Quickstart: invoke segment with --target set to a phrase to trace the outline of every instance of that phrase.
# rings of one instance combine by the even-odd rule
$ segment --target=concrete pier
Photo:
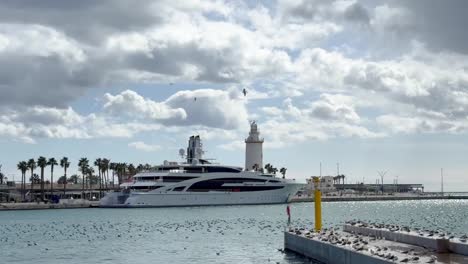
[[[371,234],[367,235],[352,233],[331,229],[320,232],[315,232],[302,229],[289,229],[285,234],[285,249],[324,263],[337,264],[398,263],[468,263],[468,256],[456,253],[450,249],[450,243],[448,243],[448,252],[443,253],[438,252],[431,248],[415,245],[419,243],[410,244],[378,238]],[[451,247],[456,248],[460,246],[460,252],[463,252],[465,244],[458,241]]]
[[[448,253],[450,252],[468,256],[468,242],[467,238],[456,238],[443,233],[427,232],[412,230],[395,226],[393,227],[378,227],[364,223],[355,223],[353,224],[345,224],[343,228],[345,232],[367,236],[383,238],[387,240],[399,242],[407,244],[419,246],[431,249],[439,253]]]
[[[372,256],[358,252],[349,248],[339,247],[326,242],[312,239],[290,232],[285,232],[285,249],[299,253],[299,254],[324,263],[340,263],[347,264],[356,263],[365,264],[369,263],[382,264],[392,263],[391,261],[384,259],[378,259]]]

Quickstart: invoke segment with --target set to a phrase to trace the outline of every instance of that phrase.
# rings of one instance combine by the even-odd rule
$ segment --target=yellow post
[[[319,177],[315,177],[313,178],[315,190],[314,193],[315,213],[315,231],[318,232],[322,229],[322,225],[321,206],[321,193],[319,187],[320,179]]]

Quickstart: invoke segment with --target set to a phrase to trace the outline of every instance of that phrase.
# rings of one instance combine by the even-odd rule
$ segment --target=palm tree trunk
[[[82,169],[82,199],[84,199],[85,183],[85,175],[83,167]]]
[[[105,187],[106,191],[108,188],[109,175],[108,174],[109,170],[107,168],[106,174]]]
[[[23,202],[26,198],[25,199],[26,192],[26,170],[23,174]]]
[[[33,192],[34,182],[33,171],[31,168],[31,184],[30,188],[31,188],[30,194],[32,198],[33,201],[34,197]]]
[[[25,183],[24,185],[25,177],[25,173],[23,170],[22,173],[21,186],[22,192],[21,190],[22,196],[22,201],[26,200],[25,199]]]
[[[102,181],[101,174],[101,170],[102,169],[98,168],[99,180],[99,199],[101,198],[102,192],[101,194],[102,190]]]
[[[64,198],[66,198],[66,188],[67,180],[67,176],[66,167],[64,170],[64,177],[65,179],[63,185]]]
[[[45,198],[44,185],[44,167],[41,167],[41,184],[40,182],[41,190],[41,198],[44,202]]]
[[[51,175],[50,190],[50,196],[52,199],[53,193],[53,167],[51,167]]]

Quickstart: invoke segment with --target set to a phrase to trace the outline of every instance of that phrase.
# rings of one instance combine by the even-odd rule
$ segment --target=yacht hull
[[[292,196],[297,192],[301,185],[299,184],[288,184],[281,189],[265,191],[237,192],[133,192],[129,193],[119,192],[108,193],[100,202],[100,207],[166,207],[189,206],[231,205],[273,204],[287,203]]]

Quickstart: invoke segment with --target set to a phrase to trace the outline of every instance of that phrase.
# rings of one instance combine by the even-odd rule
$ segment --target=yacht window
[[[185,167],[184,169],[186,173],[202,173],[203,171],[203,167],[197,166],[195,167]]]
[[[153,190],[161,187],[163,186],[132,186],[131,189],[138,190],[144,190],[148,189]]]
[[[183,191],[185,187],[186,186],[178,186],[180,187],[176,187],[172,190],[175,191]]]
[[[261,181],[265,182],[263,180],[248,178],[224,178],[220,179],[208,180],[197,182],[190,186],[187,191],[199,192],[218,191],[236,192],[257,191],[262,191],[280,189],[284,186],[268,186],[260,185],[256,186],[256,185],[243,186],[243,182],[248,182]],[[222,186],[226,183],[239,183],[239,186]]]
[[[207,166],[205,168],[205,172],[211,173],[218,172],[226,172],[235,173],[239,173],[241,170],[235,168],[225,167]]]
[[[192,179],[198,177],[182,176],[163,176],[163,182],[179,182]]]

